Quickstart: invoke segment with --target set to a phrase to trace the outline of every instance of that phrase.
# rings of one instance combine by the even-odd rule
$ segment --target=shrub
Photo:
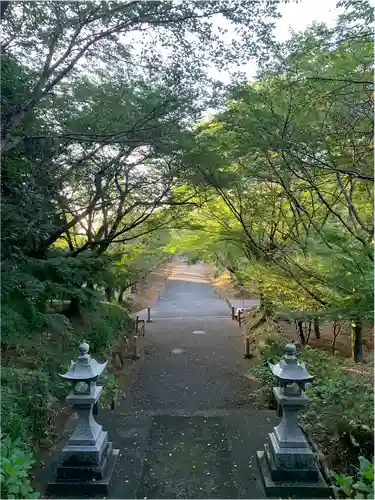
[[[103,384],[103,391],[100,398],[100,406],[103,408],[109,409],[112,407],[112,403],[118,400],[119,387],[115,376],[109,373],[104,373],[101,375],[99,385]]]
[[[333,471],[330,476],[345,496],[344,498],[365,499],[374,499],[374,458],[371,462],[362,456],[359,456],[359,466],[357,477],[334,473]]]
[[[46,436],[51,423],[52,415],[51,406],[54,400],[50,392],[50,381],[48,375],[42,371],[23,369],[25,368],[3,368],[1,372],[1,405],[3,414],[7,415],[7,419],[2,419],[2,430],[13,439],[20,437],[26,440],[39,440]]]
[[[316,432],[320,426],[325,432],[332,433],[332,439],[338,439],[348,433],[354,443],[358,441],[358,445],[364,444],[373,434],[373,410],[374,398],[371,386],[362,379],[345,373],[339,370],[336,375],[326,379],[322,379],[306,390],[310,399],[308,407],[302,418],[311,430],[313,427]]]
[[[96,311],[89,312],[85,314],[85,321],[84,327],[76,329],[75,336],[81,333],[82,338],[85,338],[90,345],[90,353],[104,354],[110,346],[117,342],[118,338],[130,329],[133,320],[125,309],[120,305],[104,302],[102,302]]]
[[[35,499],[39,497],[39,493],[33,492],[28,478],[28,474],[34,462],[32,454],[23,450],[20,438],[13,440],[10,436],[2,435],[1,440],[1,498],[18,499]]]
[[[7,434],[11,435],[12,439],[18,437],[26,441],[30,435],[30,433],[27,424],[27,420],[25,419],[18,395],[14,393],[12,387],[1,385],[1,406],[2,414],[7,416],[7,418],[2,420],[2,430]]]
[[[251,371],[254,376],[258,379],[262,386],[257,391],[258,398],[262,404],[268,407],[275,407],[275,400],[272,389],[275,384],[275,380],[269,367],[268,362],[277,363],[284,353],[284,345],[280,342],[271,337],[265,338],[265,340],[259,351],[261,360],[259,364],[253,367]]]

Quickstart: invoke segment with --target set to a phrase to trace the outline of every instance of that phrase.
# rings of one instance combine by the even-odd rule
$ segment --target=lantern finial
[[[84,339],[83,341],[79,346],[78,348],[80,356],[87,356],[89,351],[89,345]]]
[[[291,343],[287,343],[284,349],[285,354],[284,357],[286,364],[297,364],[297,356],[296,354],[297,352],[295,344]]]

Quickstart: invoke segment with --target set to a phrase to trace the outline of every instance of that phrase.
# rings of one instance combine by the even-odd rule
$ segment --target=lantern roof
[[[89,345],[84,341],[78,346],[79,354],[77,357],[76,361],[71,361],[70,369],[66,373],[60,376],[65,379],[74,381],[81,380],[89,380],[97,378],[101,374],[105,368],[107,364],[107,362],[100,364],[95,360],[88,354],[89,350]]]
[[[276,364],[268,363],[272,372],[274,376],[281,380],[285,382],[307,382],[311,381],[314,377],[309,374],[306,368],[304,363],[298,363],[296,355],[296,346],[290,343],[285,346],[285,353],[283,358],[280,362]]]

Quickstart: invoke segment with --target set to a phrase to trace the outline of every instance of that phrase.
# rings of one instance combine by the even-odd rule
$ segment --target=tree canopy
[[[236,260],[248,283],[257,283],[259,292],[268,295],[282,308],[294,311],[304,311],[334,318],[345,317],[356,323],[362,320],[372,320],[373,307],[373,34],[371,26],[372,10],[368,3],[344,2],[345,10],[332,30],[321,24],[314,24],[303,33],[295,33],[289,42],[275,46],[271,57],[261,66],[256,80],[229,89],[225,109],[196,127],[195,146],[186,152],[187,176],[193,184],[207,187],[204,196],[210,200],[206,205],[216,225],[220,240],[241,251],[243,257]],[[225,267],[233,268],[231,252],[223,248],[220,253]],[[201,224],[206,228],[205,218],[201,216]],[[217,248],[215,239],[212,248]]]

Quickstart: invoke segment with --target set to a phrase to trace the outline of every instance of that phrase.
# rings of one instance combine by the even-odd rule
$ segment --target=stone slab
[[[106,473],[104,478],[100,480],[84,481],[61,480],[57,480],[56,473],[48,484],[46,493],[48,498],[102,498],[108,494],[113,474],[119,453],[119,450],[114,449],[108,458],[108,464]]]
[[[271,476],[267,463],[264,451],[257,451],[257,462],[266,495],[269,498],[311,499],[329,499],[334,498],[331,488],[328,486],[320,472],[318,481],[314,482],[298,481],[274,481]]]
[[[178,498],[238,498],[237,492],[232,475],[232,461],[228,447],[227,432],[221,419],[200,417],[181,417],[155,416],[153,420],[153,424],[149,439],[149,452],[144,462],[143,470],[136,498],[157,498],[161,499]]]

